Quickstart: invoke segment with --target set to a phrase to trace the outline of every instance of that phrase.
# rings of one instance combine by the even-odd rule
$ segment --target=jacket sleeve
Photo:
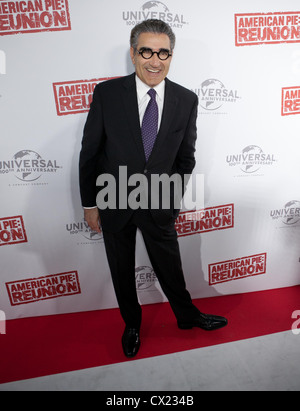
[[[197,133],[197,125],[198,103],[198,99],[195,94],[195,99],[192,108],[187,126],[186,128],[184,137],[178,151],[176,158],[176,167],[177,171],[183,179],[184,175],[191,175],[196,163],[195,156],[196,145]]]
[[[178,188],[180,194],[180,198],[175,195],[175,204],[173,208],[173,218],[175,219],[178,217],[180,210],[179,206],[180,202],[184,196],[190,178],[196,163],[195,156],[197,133],[198,97],[195,95],[194,103],[192,104],[192,108],[185,132],[184,137],[180,146],[176,158],[176,171],[181,177],[178,182],[182,186]]]
[[[81,199],[83,207],[92,207],[96,206],[96,190],[97,170],[97,166],[103,147],[105,140],[105,134],[102,111],[100,89],[98,84],[94,91],[93,99],[84,129],[79,162],[79,179]]]

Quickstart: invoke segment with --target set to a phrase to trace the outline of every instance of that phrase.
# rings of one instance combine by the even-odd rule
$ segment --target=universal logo
[[[241,153],[235,154],[227,155],[226,160],[227,164],[231,167],[240,169],[244,174],[250,176],[255,175],[264,167],[269,167],[274,165],[277,161],[274,154],[269,154],[264,153],[262,149],[258,146],[254,145],[249,145],[243,149]]]
[[[0,176],[8,174],[13,173],[16,178],[21,181],[25,183],[31,183],[35,182],[41,178],[45,174],[53,174],[63,167],[58,165],[57,160],[52,160],[46,159],[36,152],[31,150],[21,150],[15,154],[11,160],[0,160]]]
[[[220,80],[216,79],[206,79],[201,85],[194,89],[191,90],[198,95],[199,99],[199,107],[200,113],[205,114],[226,114],[220,109],[226,104],[234,104],[238,102],[241,98],[237,90],[235,89],[227,88]]]
[[[136,275],[136,287],[137,291],[156,291],[155,283],[158,281],[153,269],[153,268],[146,266],[138,266],[140,267],[136,267],[135,271]]]
[[[298,226],[299,228],[300,222],[300,201],[296,200],[292,200],[285,204],[283,208],[272,210],[271,209],[270,216],[274,221],[279,221],[284,224],[285,227]]]
[[[168,6],[163,3],[159,1],[148,1],[141,6],[138,10],[123,11],[122,15],[123,21],[125,21],[128,26],[134,26],[145,20],[150,19],[159,19],[164,21],[169,24],[173,28],[177,28],[181,29],[188,24],[182,14],[175,13],[170,10]]]
[[[79,236],[89,241],[84,244],[103,242],[103,234],[92,231],[85,220],[81,220],[83,221],[66,224],[66,229],[69,234],[73,237],[77,237]]]

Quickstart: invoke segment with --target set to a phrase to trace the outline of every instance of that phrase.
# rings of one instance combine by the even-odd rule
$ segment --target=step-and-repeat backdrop
[[[78,186],[78,161],[83,129],[95,85],[110,78],[131,74],[134,69],[129,58],[129,35],[134,25],[147,18],[160,18],[169,23],[176,33],[177,43],[169,77],[199,95],[197,162],[195,173],[204,175],[204,208],[195,211],[183,209],[176,223],[187,285],[193,298],[198,298],[286,287],[300,283],[300,8],[298,0],[210,0],[170,0],[156,1],[134,0],[44,0],[6,1],[0,0],[0,122],[1,138],[0,161],[0,310],[5,312],[7,318],[28,317],[117,307],[113,290],[102,237],[90,231],[84,221]],[[165,301],[145,250],[141,235],[137,235],[136,284],[141,304]]]

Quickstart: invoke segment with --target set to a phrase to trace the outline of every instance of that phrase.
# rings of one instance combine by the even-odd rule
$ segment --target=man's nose
[[[158,67],[160,64],[160,60],[157,54],[155,54],[157,53],[153,54],[152,59],[151,57],[150,64],[153,66]]]

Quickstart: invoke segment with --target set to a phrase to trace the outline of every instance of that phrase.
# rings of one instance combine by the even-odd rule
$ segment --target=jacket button
[[[148,170],[146,168],[144,171],[144,174],[147,174]]]

